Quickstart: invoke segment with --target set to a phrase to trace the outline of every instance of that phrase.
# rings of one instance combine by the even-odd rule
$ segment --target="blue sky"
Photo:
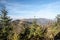
[[[16,19],[30,18],[34,18],[35,15],[37,19],[38,18],[41,18],[54,19],[57,14],[60,14],[60,0],[1,0],[0,2],[0,6],[1,8],[2,4],[6,5],[6,7],[9,13],[8,14],[11,18]]]

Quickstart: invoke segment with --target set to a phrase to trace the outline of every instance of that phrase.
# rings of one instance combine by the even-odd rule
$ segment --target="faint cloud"
[[[9,16],[10,14],[11,18],[15,19],[19,19],[22,18],[20,19],[25,18],[33,18],[35,16],[38,18],[47,18],[51,19],[55,18],[56,15],[60,13],[60,2],[54,2],[52,3],[40,5],[35,6],[37,5],[29,5],[17,3],[7,3],[7,5],[6,6],[9,11]]]
[[[5,5],[7,2],[7,0],[0,0],[0,4]]]

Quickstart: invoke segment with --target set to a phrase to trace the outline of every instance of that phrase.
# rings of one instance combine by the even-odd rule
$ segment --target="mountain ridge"
[[[34,20],[35,19],[36,19],[37,24],[45,25],[49,23],[50,22],[54,22],[54,20],[44,18],[32,18],[30,19],[21,19],[15,20],[13,21],[18,22],[25,21],[29,23],[30,22],[31,24]]]

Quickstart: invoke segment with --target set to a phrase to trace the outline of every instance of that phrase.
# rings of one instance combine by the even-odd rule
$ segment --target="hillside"
[[[54,21],[50,19],[40,18],[36,18],[36,20],[37,24],[44,25],[48,24],[48,22],[54,22]],[[15,20],[13,21],[17,23],[23,21],[24,21],[29,24],[30,23],[32,23],[34,19],[33,18],[31,19],[23,19],[19,20]]]

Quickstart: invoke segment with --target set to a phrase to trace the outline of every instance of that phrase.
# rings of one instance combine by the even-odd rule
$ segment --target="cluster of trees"
[[[59,28],[60,30],[60,15],[57,16],[57,21],[53,23],[51,23],[45,26],[39,25],[37,24],[35,19],[34,19],[32,24],[26,27],[27,26],[23,23],[20,23],[16,25],[17,24],[12,24],[12,19],[9,19],[11,18],[7,16],[7,12],[8,13],[6,9],[4,7],[1,11],[0,16],[0,40],[54,40],[54,37],[60,32]],[[19,30],[18,31],[18,29],[19,29]]]

